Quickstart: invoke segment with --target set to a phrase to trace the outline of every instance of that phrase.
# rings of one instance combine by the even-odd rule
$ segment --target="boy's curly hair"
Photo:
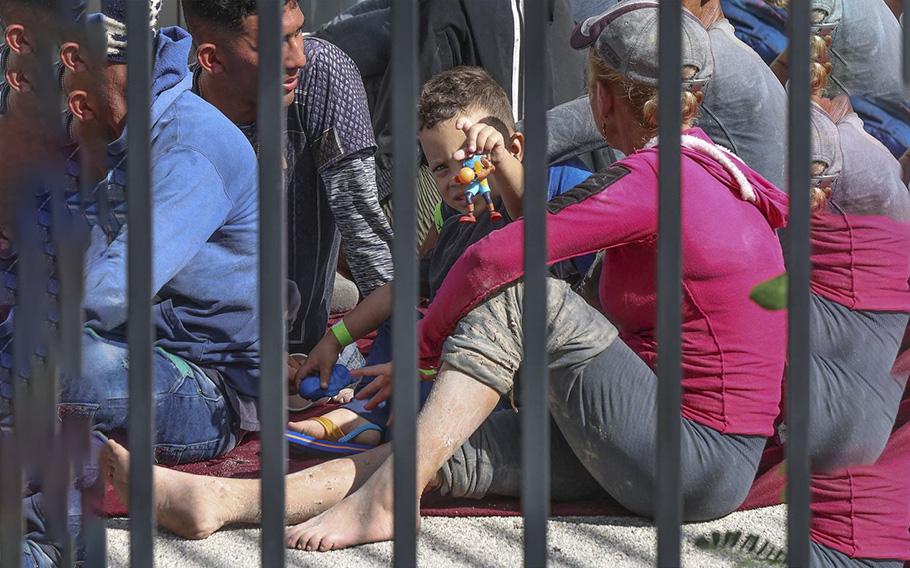
[[[459,66],[438,74],[424,84],[418,100],[418,127],[420,131],[432,128],[470,110],[482,110],[488,113],[490,117],[498,121],[509,131],[514,131],[515,123],[509,98],[503,88],[482,68],[477,67]]]

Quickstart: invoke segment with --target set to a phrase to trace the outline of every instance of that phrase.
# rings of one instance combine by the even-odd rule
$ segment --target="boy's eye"
[[[445,165],[438,165],[432,169],[433,173],[437,175],[441,174],[447,171],[448,167]]]

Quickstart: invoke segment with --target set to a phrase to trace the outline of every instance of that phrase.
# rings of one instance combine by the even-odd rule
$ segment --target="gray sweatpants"
[[[810,549],[810,568],[903,568],[904,562],[899,560],[871,559],[853,558],[836,550],[814,542],[812,542]]]
[[[892,430],[906,382],[906,377],[891,373],[908,321],[906,313],[857,311],[814,294],[811,298],[810,338],[811,346],[809,431],[810,435],[810,456],[814,472],[827,472],[848,466],[874,463],[883,450]]]
[[[593,498],[605,492],[636,514],[653,516],[655,508],[656,464],[657,380],[652,370],[618,338],[616,328],[561,281],[548,280],[547,330],[550,367],[550,410],[553,422],[551,453],[552,496],[558,500]],[[685,520],[702,520],[720,517],[738,508],[750,489],[765,442],[763,437],[725,434],[682,417],[681,464]],[[522,358],[521,331],[523,284],[514,284],[464,317],[444,345],[442,361],[482,382],[504,395],[510,391]],[[441,493],[462,497],[481,498],[489,494],[516,496],[520,493],[520,416],[509,410],[493,413],[443,467]]]

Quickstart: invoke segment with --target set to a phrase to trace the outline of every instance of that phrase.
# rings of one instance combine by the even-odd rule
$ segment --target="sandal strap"
[[[375,424],[368,422],[366,422],[353,430],[348,434],[338,439],[339,442],[344,443],[350,442],[362,434],[369,431],[374,431],[379,432],[381,438],[384,432],[384,428]]]
[[[312,417],[311,419],[317,422],[324,428],[326,435],[325,440],[332,441],[337,441],[345,437],[344,432],[331,420],[322,416]]]

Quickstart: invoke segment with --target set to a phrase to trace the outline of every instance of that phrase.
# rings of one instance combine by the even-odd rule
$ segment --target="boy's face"
[[[454,153],[464,145],[466,137],[464,132],[456,128],[456,122],[463,116],[469,118],[472,123],[482,122],[486,118],[487,112],[473,110],[454,117],[431,128],[420,130],[419,135],[420,143],[442,199],[446,204],[461,213],[467,213],[467,205],[464,192],[466,187],[455,182],[454,178],[463,166],[462,161],[453,159]],[[496,190],[491,186],[491,193],[495,196]]]

